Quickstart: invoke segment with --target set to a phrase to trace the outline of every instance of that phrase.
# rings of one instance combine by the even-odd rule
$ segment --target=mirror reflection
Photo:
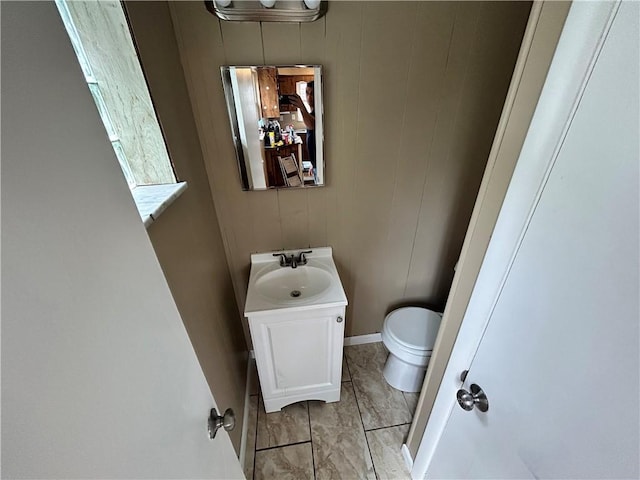
[[[260,190],[272,188],[300,188],[324,185],[324,175],[321,70],[321,66],[223,66],[221,71],[238,163],[244,190]]]

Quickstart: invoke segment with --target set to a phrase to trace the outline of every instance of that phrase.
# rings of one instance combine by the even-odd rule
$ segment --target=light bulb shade
[[[214,0],[214,2],[216,6],[221,8],[225,8],[230,6],[232,2],[232,0]]]
[[[263,6],[267,8],[271,8],[275,5],[276,1],[277,0],[260,0],[260,2]]]
[[[307,8],[313,10],[318,9],[319,6],[321,2],[321,0],[304,0],[304,2]]]

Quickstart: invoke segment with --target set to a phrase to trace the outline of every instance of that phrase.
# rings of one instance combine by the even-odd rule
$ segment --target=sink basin
[[[260,253],[251,255],[251,270],[245,306],[245,315],[263,314],[277,310],[288,310],[295,309],[304,310],[318,306],[340,306],[348,303],[336,268],[332,256],[332,250],[329,246],[315,249],[307,255],[307,264],[300,265],[296,268],[280,266],[278,256],[274,257],[274,253],[278,254],[297,255],[298,251]]]
[[[331,285],[332,278],[331,274],[320,268],[306,265],[295,268],[287,267],[270,271],[258,277],[255,283],[255,288],[258,293],[266,299],[275,302],[281,302],[294,304],[315,298],[327,291]]]

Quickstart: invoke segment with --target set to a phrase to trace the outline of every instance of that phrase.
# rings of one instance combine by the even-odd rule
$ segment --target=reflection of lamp
[[[318,8],[320,4],[320,0],[304,0],[304,2],[307,8],[313,10],[317,9]]]
[[[216,7],[220,7],[223,8],[231,6],[232,0],[214,0]]]
[[[260,2],[263,6],[267,8],[271,8],[275,5],[276,1],[277,0],[260,0]]]

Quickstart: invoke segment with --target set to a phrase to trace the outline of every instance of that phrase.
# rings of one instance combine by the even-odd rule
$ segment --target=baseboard
[[[246,455],[246,449],[248,426],[248,421],[250,393],[249,391],[250,387],[250,382],[251,364],[253,357],[253,351],[250,351],[247,363],[245,393],[244,404],[242,428],[239,457],[239,462],[241,467],[244,468],[244,464]]]
[[[373,343],[377,343],[382,341],[381,337],[381,333],[370,334],[357,336],[345,337],[344,340],[344,346],[351,346],[356,345]],[[251,359],[255,359],[255,354],[254,350],[249,350],[249,356]]]
[[[359,336],[345,337],[344,342],[344,346],[351,346],[363,344],[373,343],[377,343],[382,341],[381,337],[381,333],[375,333],[373,334],[361,335]]]
[[[401,448],[402,455],[405,463],[409,471],[411,471],[413,467],[413,459],[409,450],[406,444],[403,444]]]

